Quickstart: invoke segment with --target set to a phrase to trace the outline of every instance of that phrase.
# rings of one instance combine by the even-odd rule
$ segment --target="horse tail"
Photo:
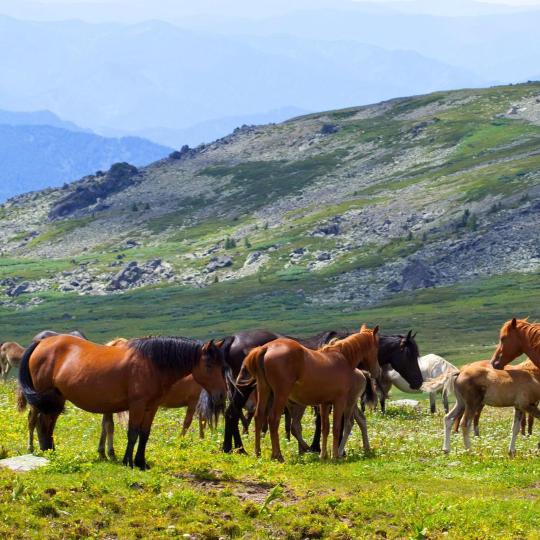
[[[447,372],[447,377],[443,390],[447,395],[450,394],[456,394],[455,385],[456,380],[460,373],[459,370],[455,370],[457,371]]]
[[[26,349],[21,359],[18,376],[19,384],[24,397],[27,403],[34,407],[40,412],[44,414],[51,415],[60,414],[64,408],[64,401],[60,394],[54,389],[43,392],[36,391],[31,377],[29,366],[29,361],[32,354],[40,342],[35,341]]]
[[[378,399],[377,385],[375,380],[368,371],[360,370],[366,379],[366,386],[362,398],[362,402],[368,406],[373,409],[377,405]]]
[[[220,413],[223,412],[223,406],[220,407],[215,404],[211,394],[204,389],[202,389],[197,403],[196,410],[199,417],[207,422],[207,423],[212,429],[217,426],[219,419]]]
[[[456,369],[449,370],[434,378],[424,382],[422,385],[421,390],[428,393],[437,392],[441,391],[447,394],[455,394],[454,387],[455,381],[459,373],[459,369],[455,368]]]
[[[18,386],[16,395],[17,397],[17,411],[21,413],[25,411],[27,406],[27,402],[25,398],[24,394],[20,386]]]
[[[254,348],[250,351],[244,360],[238,380],[246,381],[246,383],[253,382],[260,380],[269,386],[266,378],[266,374],[264,366],[264,357],[267,351],[268,347],[265,345]]]

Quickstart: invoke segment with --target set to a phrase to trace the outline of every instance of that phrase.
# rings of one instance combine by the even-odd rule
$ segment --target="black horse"
[[[419,352],[418,347],[412,336],[410,331],[407,336],[380,336],[379,349],[379,363],[383,366],[388,364],[405,378],[412,388],[419,389],[423,381],[422,376],[418,363]],[[230,397],[230,403],[225,413],[225,432],[223,446],[223,452],[232,452],[233,438],[235,449],[240,452],[245,452],[239,430],[239,422],[242,410],[249,396],[256,387],[255,382],[237,380]],[[285,336],[264,330],[254,330],[241,332],[224,339],[221,344],[225,354],[225,358],[236,377],[240,371],[244,359],[252,348],[263,345],[273,340]],[[341,339],[351,334],[346,331],[328,331],[306,338],[293,338],[306,347],[313,349],[317,349],[336,338]],[[316,412],[316,430],[311,449],[317,452],[320,446],[320,419]]]

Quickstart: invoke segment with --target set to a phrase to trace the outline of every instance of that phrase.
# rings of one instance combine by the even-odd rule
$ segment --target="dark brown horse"
[[[56,419],[63,409],[66,399],[80,408],[93,413],[108,414],[129,410],[128,442],[123,464],[146,469],[145,450],[153,420],[161,400],[175,382],[191,373],[200,385],[207,389],[213,406],[222,405],[226,391],[224,375],[225,366],[221,350],[211,342],[206,344],[186,338],[176,337],[154,337],[129,340],[127,347],[110,347],[96,344],[76,337],[61,335],[46,338],[31,345],[22,358],[19,373],[19,382],[26,400],[43,414],[53,416],[52,428],[38,424],[38,435],[41,445],[48,449],[52,447],[52,433]],[[138,440],[137,452],[133,460],[133,453]]]
[[[289,338],[281,338],[252,350],[244,361],[243,368],[256,380],[258,397],[255,426],[255,454],[260,455],[261,430],[267,416],[272,444],[272,458],[283,461],[280,448],[278,430],[280,418],[289,400],[304,405],[319,405],[321,410],[322,436],[321,458],[326,458],[326,445],[329,428],[329,417],[330,405],[333,409],[333,438],[332,457],[337,458],[339,454],[339,441],[343,417],[354,378],[356,367],[362,361],[372,376],[376,378],[380,375],[380,368],[377,357],[378,345],[378,326],[371,330],[363,326],[360,332],[326,346],[316,352]],[[239,377],[245,380],[247,376],[242,372]]]

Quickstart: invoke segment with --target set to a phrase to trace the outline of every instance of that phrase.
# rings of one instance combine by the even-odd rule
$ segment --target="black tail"
[[[369,372],[362,370],[362,372],[366,379],[366,387],[363,394],[362,399],[362,403],[363,403],[371,408],[374,408],[378,401],[376,380],[372,378]]]
[[[27,402],[32,406],[36,407],[41,413],[50,415],[59,414],[64,410],[64,399],[55,389],[44,392],[37,392],[34,387],[29,368],[29,361],[32,354],[40,342],[38,341],[32,343],[25,351],[20,363],[18,377],[20,387]]]

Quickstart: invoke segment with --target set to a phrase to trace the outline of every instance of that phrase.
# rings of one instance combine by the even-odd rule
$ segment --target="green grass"
[[[442,413],[430,416],[424,401],[421,412],[408,412],[390,407],[387,416],[368,412],[368,427],[374,454],[364,457],[356,427],[345,459],[339,462],[321,462],[316,455],[298,456],[296,445],[281,438],[286,464],[269,461],[269,437],[264,438],[262,459],[252,456],[253,435],[245,439],[248,456],[221,454],[222,428],[201,442],[192,430],[184,440],[179,437],[181,410],[160,411],[156,417],[147,453],[152,469],[145,473],[98,460],[96,450],[100,418],[69,406],[58,422],[56,436],[57,451],[46,456],[52,461],[47,467],[26,474],[0,470],[0,537],[5,538],[117,538],[122,539],[192,537],[204,539],[233,538],[333,539],[380,538],[449,539],[539,538],[540,522],[540,462],[536,453],[536,437],[518,439],[518,458],[510,459],[505,456],[512,412],[485,410],[481,422],[482,438],[473,441],[473,450],[467,455],[458,436],[454,436],[451,455],[442,455]],[[13,456],[27,452],[25,417],[15,412],[13,383],[0,387],[0,409],[4,420],[0,425],[3,456]],[[125,429],[116,427],[116,450],[120,456],[125,444]],[[311,435],[312,422],[309,413],[303,421],[307,437]]]
[[[0,307],[1,340],[11,339],[25,343],[38,331],[52,327],[60,330],[81,328],[95,341],[106,341],[116,336],[138,336],[152,334],[183,335],[201,338],[222,337],[241,329],[262,328],[298,335],[307,335],[324,329],[355,328],[363,322],[380,325],[384,333],[398,333],[414,328],[417,332],[421,353],[436,352],[457,363],[489,357],[497,339],[500,325],[512,316],[537,316],[540,292],[536,275],[512,275],[472,281],[451,287],[419,290],[413,293],[397,295],[379,306],[369,309],[355,309],[348,303],[341,306],[306,302],[305,295],[317,292],[324,296],[325,286],[314,278],[290,271],[281,276],[261,275],[236,282],[219,283],[204,289],[168,286],[139,290],[120,295],[92,297],[53,293],[43,294],[44,302],[34,308],[16,311]]]

